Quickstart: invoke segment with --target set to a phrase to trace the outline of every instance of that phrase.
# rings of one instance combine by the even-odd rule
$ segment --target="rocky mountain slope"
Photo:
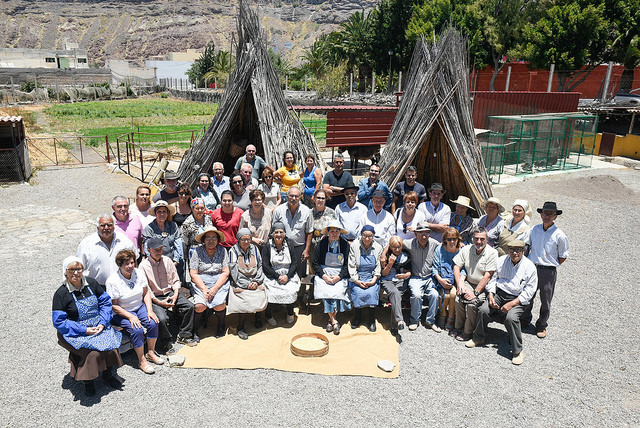
[[[172,51],[180,51],[190,48],[200,48],[213,39],[218,48],[228,50],[233,37],[237,0],[191,0],[184,2],[173,0],[36,0],[5,0],[0,15],[0,47],[64,49],[65,42],[77,42],[81,48],[87,49],[90,63],[101,66],[106,58],[142,60],[154,55],[162,55]],[[370,10],[378,0],[259,0],[251,3],[261,13],[263,26],[267,33],[268,40],[292,63],[298,63],[304,49],[311,44],[319,34],[333,30],[352,13],[360,9]]]

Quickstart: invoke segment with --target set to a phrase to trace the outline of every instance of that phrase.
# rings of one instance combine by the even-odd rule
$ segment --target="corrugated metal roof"
[[[0,122],[18,122],[22,121],[22,117],[20,116],[0,116]]]
[[[291,106],[290,108],[300,112],[304,110],[309,111],[311,110],[316,111],[347,111],[370,110],[376,111],[385,110],[397,110],[397,107],[393,106],[383,106],[361,105],[347,105],[325,106],[306,106],[301,105],[297,106]]]

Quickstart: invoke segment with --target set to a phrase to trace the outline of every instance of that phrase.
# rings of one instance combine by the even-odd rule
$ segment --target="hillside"
[[[200,48],[213,39],[218,48],[229,49],[235,25],[236,0],[192,0],[185,2],[162,0],[158,1],[92,0],[5,0],[0,15],[0,21],[5,23],[0,29],[0,47],[56,49],[64,49],[65,42],[76,42],[88,51],[90,63],[102,66],[106,58],[142,60],[154,55],[160,55],[189,48]],[[304,48],[310,45],[319,34],[332,30],[354,12],[363,8],[367,11],[376,4],[377,0],[270,0],[253,3],[261,13],[263,25],[270,40],[277,46],[277,50],[293,63],[297,63]],[[291,43],[291,48],[286,47],[284,43]]]

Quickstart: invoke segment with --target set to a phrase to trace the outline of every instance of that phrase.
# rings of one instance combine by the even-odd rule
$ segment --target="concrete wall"
[[[171,61],[186,62],[193,62],[199,59],[201,54],[200,50],[192,49],[188,49],[183,52],[170,52],[167,58]]]
[[[37,80],[39,85],[54,87],[57,85],[64,86],[86,86],[90,84],[98,84],[106,82],[111,82],[111,72],[107,69],[53,69],[41,68],[37,69],[29,68],[0,68],[0,86],[5,87],[11,87],[12,80],[15,88],[18,89],[21,82]]]
[[[188,79],[186,73],[194,62],[186,61],[164,61],[148,60],[144,62],[148,70],[151,69],[156,68],[156,75],[157,79],[164,79],[168,78],[181,79]]]
[[[62,50],[46,50],[14,48],[0,48],[0,67],[5,68],[39,68],[84,69],[89,67],[87,55],[87,51],[82,49]]]
[[[612,151],[611,156],[621,156],[630,158],[640,160],[640,135],[627,134],[625,135],[616,135]],[[594,154],[599,154],[602,137],[602,133],[598,133],[596,139]]]

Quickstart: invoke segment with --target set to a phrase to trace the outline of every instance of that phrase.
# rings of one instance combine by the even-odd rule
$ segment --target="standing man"
[[[241,167],[243,163],[249,163],[252,167],[252,176],[255,180],[259,180],[261,176],[262,172],[267,165],[263,158],[257,155],[256,147],[250,144],[246,146],[246,153],[237,160],[234,168],[236,172],[241,172]]]
[[[405,181],[399,182],[396,186],[393,192],[393,200],[391,212],[395,213],[397,209],[404,206],[404,195],[410,191],[415,192],[418,196],[418,205],[424,201],[427,197],[427,193],[424,186],[416,181],[417,177],[417,170],[415,166],[409,166],[405,173]]]
[[[241,171],[240,171],[245,183],[245,188],[248,192],[257,188],[259,184],[258,180],[252,176],[253,168],[249,163],[243,163],[241,167]]]
[[[159,319],[158,325],[159,329],[159,339],[163,342],[160,347],[168,347],[168,353],[172,353],[172,336],[168,327],[170,313],[174,314],[180,321],[180,326],[176,342],[189,346],[194,346],[198,344],[193,338],[193,326],[195,310],[195,305],[179,292],[181,285],[175,265],[169,257],[163,255],[163,241],[159,238],[153,237],[146,241],[150,256],[142,261],[139,267],[145,273],[149,287],[152,292],[152,303],[153,311]]]
[[[457,289],[455,328],[457,334],[456,339],[462,341],[469,341],[476,326],[478,309],[486,299],[486,287],[496,268],[498,254],[496,250],[487,245],[487,230],[480,226],[476,226],[472,231],[472,239],[473,245],[468,245],[462,248],[454,258],[453,272]]]
[[[358,187],[351,183],[349,183],[344,187],[343,192],[346,200],[338,205],[335,210],[337,216],[344,229],[348,232],[347,235],[342,236],[350,242],[354,241],[360,235],[361,219],[366,215],[368,210],[364,205],[357,201],[357,193]]]
[[[154,220],[154,216],[149,215],[148,211],[151,205],[150,199],[150,195],[151,191],[150,187],[146,185],[142,185],[137,188],[136,193],[136,205],[131,208],[131,213],[137,216],[142,224],[143,228],[150,224]]]
[[[349,184],[353,184],[353,178],[351,174],[344,170],[344,159],[342,154],[339,153],[335,155],[333,163],[334,169],[326,174],[323,179],[323,188],[330,198],[326,203],[327,207],[334,209],[340,204],[345,201],[344,188]]]
[[[129,213],[129,205],[128,198],[121,196],[116,196],[112,201],[113,214],[115,218],[115,231],[126,235],[131,240],[134,245],[136,250],[140,253],[140,247],[142,243],[142,238],[143,226],[139,218]]]
[[[221,200],[222,192],[225,190],[230,190],[230,178],[224,175],[224,165],[220,162],[215,162],[213,165],[213,170],[212,187],[218,197],[218,200]]]
[[[441,183],[434,183],[430,186],[428,195],[429,199],[419,206],[419,210],[423,212],[431,230],[431,237],[441,243],[442,236],[444,232],[449,225],[451,211],[449,206],[441,202],[445,192]]]
[[[298,275],[302,280],[306,275],[306,262],[309,258],[310,247],[313,233],[313,218],[311,210],[300,202],[301,196],[301,190],[297,187],[290,187],[287,193],[287,203],[279,206],[274,210],[272,218],[272,225],[279,221],[285,225],[286,237],[292,242],[294,249],[294,257],[303,262],[298,264]]]
[[[416,237],[403,242],[404,249],[408,251],[411,259],[411,275],[408,285],[411,292],[410,302],[411,308],[409,330],[413,331],[417,329],[421,318],[423,299],[426,295],[428,302],[428,309],[425,321],[425,327],[439,333],[442,331],[435,323],[436,314],[439,307],[439,294],[434,284],[432,276],[432,268],[435,250],[439,243],[430,237],[430,229],[427,223],[423,221],[418,224],[414,233]]]
[[[496,271],[486,287],[488,294],[487,300],[483,303],[479,310],[479,318],[473,334],[473,338],[466,342],[466,347],[472,348],[485,342],[487,335],[487,328],[492,316],[503,318],[509,337],[512,349],[512,364],[517,365],[522,364],[523,358],[521,325],[520,320],[523,313],[536,291],[538,280],[535,265],[524,256],[525,244],[518,239],[509,243],[508,248],[508,254],[498,258]]]
[[[119,270],[115,262],[115,257],[120,250],[129,249],[135,252],[137,258],[138,254],[134,245],[124,234],[115,233],[115,220],[111,214],[106,213],[101,215],[96,219],[97,231],[86,237],[82,240],[77,249],[77,257],[81,259],[84,270],[84,275],[95,279],[100,285],[104,286],[108,277],[113,273]]]
[[[359,202],[366,206],[368,209],[372,209],[373,205],[371,199],[372,194],[377,190],[383,191],[386,199],[384,205],[385,210],[389,211],[391,207],[393,197],[388,185],[379,179],[380,171],[380,166],[376,164],[372,164],[369,169],[369,177],[361,179],[359,183],[358,198]]]
[[[527,242],[530,246],[529,258],[536,266],[538,278],[538,289],[540,293],[540,314],[535,326],[537,338],[546,338],[551,301],[553,297],[557,275],[557,267],[567,259],[569,254],[569,242],[566,236],[554,223],[557,218],[563,211],[557,209],[556,202],[544,202],[543,207],[536,210],[541,216],[542,222],[531,229]],[[535,294],[522,317],[522,321],[525,326],[531,322],[533,301],[535,298]]]
[[[385,194],[380,188],[373,193],[371,198],[373,206],[373,208],[368,210],[365,216],[360,219],[360,231],[364,226],[369,225],[373,227],[375,231],[375,235],[374,240],[383,248],[387,246],[391,237],[396,233],[396,224],[393,215],[384,209],[386,198]]]
[[[163,181],[165,185],[164,189],[154,195],[153,200],[154,203],[160,200],[165,200],[168,204],[172,204],[178,200],[178,174],[171,170],[167,170],[164,175]]]

